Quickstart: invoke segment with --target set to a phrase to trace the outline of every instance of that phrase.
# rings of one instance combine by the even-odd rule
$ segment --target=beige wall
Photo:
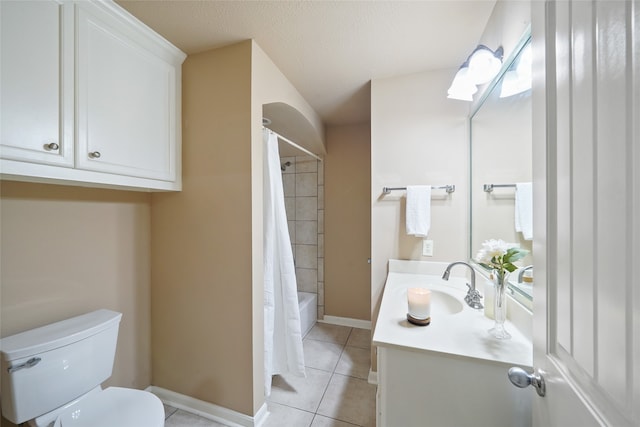
[[[0,324],[3,337],[97,309],[106,308],[123,313],[113,374],[107,384],[141,389],[151,384],[150,341],[150,207],[149,194],[132,192],[1,181],[0,185],[2,197],[0,204],[1,237],[0,294]],[[4,418],[3,425],[11,425]]]
[[[514,1],[498,0],[488,21],[484,31],[478,43],[483,44],[493,49],[502,46],[504,50],[504,59],[506,60],[511,54],[525,32],[530,25],[531,21],[531,1]],[[480,97],[481,90],[473,98],[477,101]]]
[[[253,415],[252,282],[251,101],[251,41],[190,56],[183,65],[183,191],[179,193],[157,193],[152,195],[152,342],[153,384],[180,393],[246,414]]]
[[[153,384],[180,393],[248,415],[253,416],[264,402],[263,361],[263,346],[262,202],[263,145],[261,125],[262,105],[267,102],[287,102],[305,115],[309,108],[280,72],[252,40],[189,56],[183,66],[183,191],[179,193],[157,193],[152,195],[152,340]],[[316,116],[308,116],[311,128],[320,122]]]
[[[259,136],[259,145],[263,145],[261,133],[263,106],[268,106],[270,112],[278,116],[269,118],[276,120],[270,127],[284,136],[294,140],[298,144],[315,153],[322,156],[326,151],[324,132],[324,126],[319,116],[286,77],[260,47],[256,42],[252,40],[252,98],[255,117],[252,123],[254,132]],[[280,109],[276,106],[281,104],[284,108]]]
[[[372,81],[371,165],[372,235],[372,283],[371,304],[374,311],[379,302],[387,271],[387,261],[391,258],[442,261],[466,260],[467,256],[468,238],[468,146],[467,127],[468,103],[447,99],[446,94],[455,70],[440,70]],[[428,238],[434,241],[434,257],[421,257],[422,239],[407,235],[405,231],[405,192],[399,190],[383,197],[382,190],[383,186],[402,187],[415,184],[443,185],[456,184],[456,191],[450,195],[442,190],[433,190],[431,206],[431,226]]]
[[[371,272],[370,265],[367,261],[371,254],[371,207],[370,203],[371,173],[371,146],[370,123],[357,125],[329,127],[326,132],[328,153],[325,159],[325,245],[324,302],[326,315],[365,320],[371,320]]]

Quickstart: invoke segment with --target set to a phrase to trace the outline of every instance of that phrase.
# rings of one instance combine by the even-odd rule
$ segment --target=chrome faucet
[[[525,271],[530,270],[533,268],[533,265],[530,265],[523,268],[519,271],[517,283],[522,283]]]
[[[471,272],[471,284],[468,283],[466,284],[469,289],[467,294],[464,299],[467,304],[471,307],[475,309],[479,309],[483,308],[483,304],[479,301],[482,297],[478,290],[476,289],[475,278],[475,271],[472,266],[465,262],[453,262],[447,266],[443,274],[442,279],[448,281],[450,275],[450,271],[452,267],[459,264],[467,266]]]

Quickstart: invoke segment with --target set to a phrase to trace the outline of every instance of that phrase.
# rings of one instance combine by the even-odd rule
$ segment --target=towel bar
[[[455,192],[455,185],[444,185],[440,186],[433,186],[430,188],[435,189],[444,189],[448,194]],[[383,187],[382,191],[384,195],[385,194],[389,194],[391,191],[400,190],[406,190],[407,187]]]
[[[492,192],[494,188],[507,188],[507,187],[511,188],[515,188],[517,184],[484,184],[483,187],[484,192]]]

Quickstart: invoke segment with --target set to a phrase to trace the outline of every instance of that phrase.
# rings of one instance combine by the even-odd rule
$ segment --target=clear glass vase
[[[505,329],[504,325],[507,314],[507,305],[506,290],[507,278],[509,273],[505,271],[501,273],[495,271],[493,272],[494,280],[494,318],[495,322],[493,327],[488,331],[494,338],[503,340],[512,338],[511,336]]]

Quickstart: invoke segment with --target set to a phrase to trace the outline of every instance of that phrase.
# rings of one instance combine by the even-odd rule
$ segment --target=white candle
[[[410,288],[407,290],[408,306],[408,312],[410,316],[416,319],[423,320],[430,317],[431,295],[431,291],[424,288]]]

